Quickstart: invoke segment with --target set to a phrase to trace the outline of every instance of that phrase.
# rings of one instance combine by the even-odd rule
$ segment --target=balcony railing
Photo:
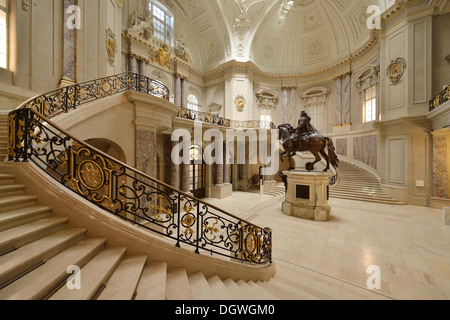
[[[429,110],[430,112],[434,110],[446,102],[450,100],[450,85],[443,90],[443,91],[433,98],[430,102],[430,106]]]

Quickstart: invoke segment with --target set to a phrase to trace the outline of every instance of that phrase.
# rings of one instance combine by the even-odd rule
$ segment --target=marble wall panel
[[[336,150],[338,155],[341,155],[347,157],[348,155],[348,140],[346,139],[337,139],[336,142]]]
[[[354,148],[354,159],[359,161],[375,169],[378,169],[377,158],[378,142],[378,138],[376,135],[374,136],[358,137],[354,138],[353,144]]]
[[[448,182],[447,159],[448,155],[447,154],[447,137],[434,137],[433,146],[433,177],[434,182],[433,189],[433,193],[434,197],[446,199],[448,195],[448,189],[447,180]]]

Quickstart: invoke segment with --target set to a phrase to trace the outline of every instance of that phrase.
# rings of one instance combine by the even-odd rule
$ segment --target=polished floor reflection
[[[381,296],[397,299],[450,299],[450,227],[443,225],[442,210],[411,206],[396,206],[339,199],[330,199],[333,219],[329,222],[318,222],[308,221],[284,215],[280,209],[284,198],[252,193],[235,192],[232,198],[221,200],[206,200],[263,227],[271,227],[274,233],[274,246],[273,251],[274,261],[297,269],[299,273],[312,272],[319,277],[330,278],[348,286],[357,287],[367,291],[367,282],[370,275],[367,271],[369,266],[378,266],[381,271],[381,289],[374,291]],[[332,297],[338,299],[345,298],[342,292]]]

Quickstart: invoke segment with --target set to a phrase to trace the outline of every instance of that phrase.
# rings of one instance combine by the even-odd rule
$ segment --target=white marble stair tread
[[[97,300],[131,300],[133,299],[139,282],[147,260],[147,256],[139,256],[135,257],[129,257],[124,259],[108,281],[106,287],[100,295]]]
[[[38,196],[28,195],[24,195],[22,196],[14,196],[10,197],[0,198],[0,213],[1,213],[17,209],[36,205],[37,197]]]
[[[81,240],[86,236],[87,229],[81,228],[67,228],[35,241],[15,251],[0,257],[0,286],[2,286],[38,265],[45,262]]]
[[[242,280],[240,280],[235,283],[240,287],[241,291],[242,290],[244,297],[245,295],[245,300],[261,300],[262,296],[262,294],[256,290],[246,282]]]
[[[275,279],[271,279],[269,282],[257,283],[279,297],[280,299],[287,300],[318,300],[318,298],[303,291],[299,288]]]
[[[13,184],[14,182],[15,176],[10,174],[8,174],[0,173],[0,185],[6,185]]]
[[[231,294],[226,286],[221,279],[217,276],[214,276],[207,279],[208,283],[216,298],[218,300],[226,301],[227,300],[234,300],[234,298],[232,294]]]
[[[268,301],[279,300],[279,298],[274,295],[266,289],[264,287],[260,286],[256,283],[252,281],[250,281],[246,283],[258,293],[254,295],[258,296],[258,300],[264,301]]]
[[[146,266],[142,274],[138,287],[136,291],[136,295],[135,300],[166,300],[166,289],[167,267],[167,263],[162,262],[160,263],[153,263]]]
[[[0,198],[2,198],[12,196],[16,196],[23,195],[25,188],[26,188],[25,185],[19,185],[13,184],[11,185],[0,185]]]
[[[10,229],[0,232],[0,253],[5,252],[8,250],[21,247],[26,245],[38,239],[46,236],[66,226],[69,220],[68,218],[58,217],[48,218],[42,219],[26,224]]]
[[[28,207],[14,210],[2,213],[0,213],[0,231],[3,231],[9,229],[28,223],[41,219],[49,217],[52,209],[51,207],[41,206],[35,206],[31,207]]]
[[[105,247],[106,239],[90,239],[83,240],[70,247],[48,261],[43,265],[27,274],[0,291],[0,300],[43,300],[49,296],[63,284],[65,284],[69,276],[67,272],[69,266],[74,266],[83,267]]]
[[[71,290],[66,286],[64,286],[51,296],[49,300],[90,300],[94,299],[102,287],[107,281],[123,259],[126,252],[126,248],[109,248],[103,250],[97,255],[86,265],[82,268],[80,276],[81,280],[81,288],[78,290]]]
[[[233,299],[238,300],[248,300],[248,298],[247,296],[239,286],[236,282],[229,278],[227,280],[226,278],[223,282],[227,289],[233,297]]]
[[[206,301],[207,300],[216,300],[216,298],[213,293],[203,273],[196,273],[194,274],[189,276],[189,281],[191,290],[194,300]]]
[[[172,271],[168,272],[167,276],[166,289],[166,300],[176,301],[179,300],[193,300],[193,296],[190,287],[189,279],[185,268],[179,268]]]

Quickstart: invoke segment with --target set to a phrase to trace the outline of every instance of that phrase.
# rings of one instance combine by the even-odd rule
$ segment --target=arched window
[[[8,10],[9,0],[0,0],[0,68],[7,69],[8,67]]]
[[[154,36],[168,44],[173,45],[173,35],[174,21],[173,14],[164,6],[155,0],[151,0],[149,3],[149,10],[152,15],[154,26]]]
[[[301,97],[304,106],[304,111],[306,111],[311,118],[311,123],[315,126],[318,131],[322,131],[326,129],[326,111],[330,94],[330,90],[323,87],[317,87],[306,90]]]
[[[200,111],[199,108],[199,102],[197,98],[194,94],[190,94],[188,97],[188,109],[195,111]]]

